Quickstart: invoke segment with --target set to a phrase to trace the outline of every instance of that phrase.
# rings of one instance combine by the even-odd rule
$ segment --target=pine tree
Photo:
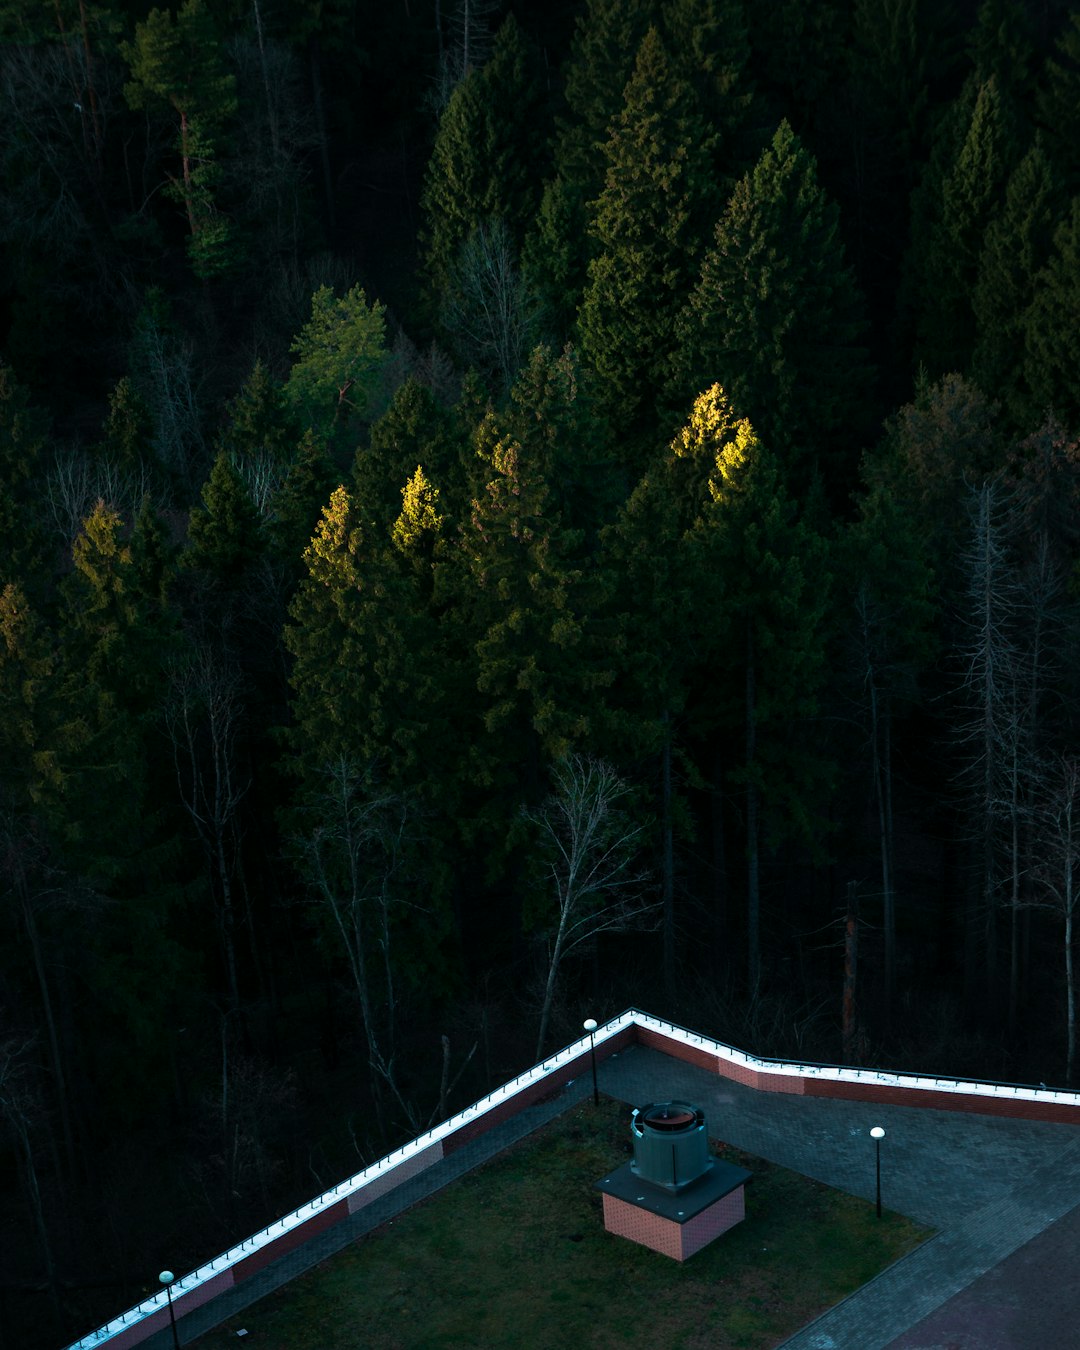
[[[709,156],[703,146],[704,132],[692,90],[675,74],[657,30],[651,28],[642,42],[622,110],[605,148],[608,165],[604,189],[595,204],[592,228],[598,247],[579,315],[582,360],[595,377],[597,403],[618,435],[628,440],[626,455],[633,469],[640,471],[640,450],[635,453],[634,440],[654,434],[658,420],[656,401],[670,395],[677,350],[675,319],[691,289],[706,222],[714,206]]]
[[[188,250],[194,273],[202,279],[218,276],[232,265],[234,254],[231,221],[217,210],[215,190],[220,174],[218,151],[224,126],[236,110],[235,79],[224,68],[218,34],[204,0],[187,0],[174,18],[168,10],[153,9],[144,22],[136,23],[134,42],[120,45],[133,79],[125,86],[125,96],[133,110],[169,107],[175,120],[181,171],[179,178],[170,176],[169,194],[184,207],[189,231]]]
[[[378,384],[379,373],[386,358],[384,306],[376,302],[369,304],[363,288],[354,286],[340,298],[325,284],[312,295],[312,315],[289,348],[296,357],[285,387],[285,397],[305,425],[327,435],[344,426],[351,415],[363,416],[368,413]]]
[[[680,320],[683,393],[690,397],[719,379],[738,414],[749,418],[758,436],[807,482],[815,462],[828,470],[832,488],[839,492],[848,488],[853,448],[865,417],[869,367],[860,341],[864,326],[860,300],[851,271],[845,264],[837,210],[818,183],[814,161],[785,121],[752,173],[742,179],[716,227],[714,243],[705,254],[699,281]]]

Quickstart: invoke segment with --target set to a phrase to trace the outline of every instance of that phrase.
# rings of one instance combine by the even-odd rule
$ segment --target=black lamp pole
[[[160,1272],[159,1279],[166,1289],[174,1350],[180,1350],[180,1344],[176,1324],[171,1291],[171,1285],[176,1277],[170,1270]]]
[[[590,1048],[594,1106],[599,1107],[599,1099],[594,1035],[598,1025],[595,1019],[589,1018],[583,1024],[590,1037]]]
[[[881,1185],[881,1160],[880,1151],[881,1141],[886,1135],[885,1129],[879,1126],[875,1126],[870,1131],[870,1135],[874,1139],[876,1148],[876,1214],[879,1220],[882,1216]]]

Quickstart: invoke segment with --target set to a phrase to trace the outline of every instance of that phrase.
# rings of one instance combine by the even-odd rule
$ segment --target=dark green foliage
[[[1010,176],[1003,206],[987,228],[972,304],[976,325],[976,338],[971,361],[971,376],[988,395],[1000,401],[1017,427],[1029,426],[1041,412],[1028,384],[1026,363],[1017,359],[1027,340],[1028,312],[1035,298],[1037,277],[1048,261],[1061,197],[1048,160],[1038,139]]]
[[[618,436],[629,440],[624,456],[633,471],[641,468],[634,438],[656,434],[658,401],[662,402],[673,384],[678,348],[674,322],[693,284],[699,252],[715,200],[703,127],[693,90],[675,73],[657,30],[651,28],[642,42],[622,110],[605,147],[608,164],[604,188],[595,204],[591,229],[597,246],[579,316],[582,359],[596,378],[596,400]]]
[[[279,466],[286,460],[298,434],[291,417],[282,387],[272,376],[261,360],[256,360],[251,372],[235,399],[227,407],[227,422],[219,438],[219,446],[237,461],[262,457],[273,466]]]
[[[869,371],[861,342],[866,326],[852,273],[845,263],[837,210],[819,185],[814,161],[785,121],[753,171],[739,182],[705,255],[700,278],[681,320],[681,389],[688,397],[720,380],[738,415],[748,416],[762,440],[807,482],[812,468],[820,464],[835,491],[849,485],[855,440],[864,425]]]
[[[1038,86],[1038,120],[1046,138],[1047,151],[1067,190],[1072,194],[1080,185],[1080,13],[1070,12],[1054,51],[1045,63],[1043,78]]]
[[[386,413],[373,425],[368,443],[357,450],[353,468],[353,480],[356,490],[357,506],[362,518],[371,521],[383,538],[402,508],[402,488],[420,464],[434,482],[448,485],[450,501],[460,500],[463,486],[463,447],[453,416],[418,379],[409,379],[397,390]]]
[[[551,334],[560,341],[570,333],[587,280],[587,265],[597,246],[587,235],[592,203],[602,190],[607,166],[604,148],[615,120],[622,111],[625,88],[633,72],[636,54],[650,23],[655,21],[655,5],[646,0],[590,0],[579,17],[565,72],[564,97],[567,111],[558,117],[554,151],[554,176],[546,183],[535,224],[526,242],[524,258],[530,282],[540,299]]]
[[[203,506],[191,509],[188,525],[188,545],[184,555],[184,566],[200,572],[217,585],[235,585],[243,578],[261,553],[261,527],[258,513],[244,484],[229,455],[222,450],[215,459],[210,476],[201,493]]]
[[[971,305],[987,228],[998,208],[1016,152],[1003,123],[1002,105],[996,79],[992,76],[979,90],[967,130],[952,166],[942,179],[939,212],[922,265],[921,301],[918,355],[932,376],[967,369],[975,339],[975,323]]]
[[[543,159],[544,133],[541,96],[533,56],[512,14],[506,19],[497,34],[491,59],[486,65],[467,74],[454,91],[442,115],[427,172],[422,201],[425,218],[425,265],[431,296],[436,302],[451,273],[456,257],[477,225],[496,219],[502,221],[518,249],[537,206]]]
[[[122,44],[122,52],[133,77],[124,92],[132,109],[167,108],[177,133],[176,148],[180,161],[180,176],[170,176],[168,193],[184,208],[189,232],[188,250],[193,270],[198,278],[212,278],[227,270],[235,262],[231,222],[218,211],[214,193],[220,176],[219,147],[224,126],[236,110],[235,78],[225,70],[215,24],[203,0],[187,0],[175,17],[167,10],[153,9],[145,21],[136,25],[134,42]]]
[[[302,568],[302,554],[310,542],[323,505],[329,498],[336,475],[335,468],[322,441],[309,428],[300,441],[287,474],[271,501],[270,537],[279,562],[290,576],[299,575]]]
[[[19,580],[28,583],[40,546],[39,529],[32,505],[34,486],[46,438],[45,418],[32,406],[27,392],[19,383],[10,367],[0,361],[0,579],[4,584]]]
[[[129,377],[125,376],[119,380],[109,396],[108,413],[102,429],[102,438],[97,447],[98,454],[125,472],[136,471],[152,457],[152,429],[149,411]]]
[[[1076,321],[1080,299],[1080,197],[1074,197],[1068,212],[1055,231],[1052,251],[1046,266],[1036,277],[1034,297],[1024,319],[1026,354],[1024,372],[1034,408],[1053,412],[1069,426],[1080,425],[1080,333]]]

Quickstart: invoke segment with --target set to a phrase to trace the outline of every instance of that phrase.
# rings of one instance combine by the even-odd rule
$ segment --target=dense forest
[[[0,0],[0,1348],[53,1350],[145,1294],[162,1266],[185,1270],[576,1036],[583,1020],[639,1005],[757,1053],[1024,1081],[1071,1082],[1076,1068],[1073,967],[1080,856],[1080,7],[1063,0],[190,0],[170,10],[133,0]]]

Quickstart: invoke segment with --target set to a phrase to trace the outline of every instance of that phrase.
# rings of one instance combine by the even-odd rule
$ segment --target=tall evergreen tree
[[[176,124],[180,177],[170,176],[169,194],[184,207],[189,232],[188,250],[195,275],[208,279],[226,270],[234,260],[231,221],[216,208],[215,189],[220,173],[218,149],[224,126],[236,110],[235,78],[226,71],[214,20],[203,0],[187,0],[175,16],[168,10],[153,9],[144,21],[136,24],[134,42],[121,45],[133,79],[124,87],[127,100],[133,109],[168,107]]]
[[[1047,58],[1037,92],[1037,117],[1044,134],[1047,152],[1068,193],[1080,191],[1080,13],[1072,12],[1067,15],[1063,29],[1056,42],[1054,53]]]
[[[603,149],[612,124],[622,110],[625,87],[634,69],[635,56],[650,22],[654,20],[655,4],[648,0],[589,0],[583,12],[579,14],[564,77],[565,111],[556,117],[553,177],[545,184],[536,219],[525,243],[524,262],[528,278],[542,305],[548,327],[561,339],[570,334],[587,278],[587,264],[595,249],[588,235],[590,205],[603,188],[606,165]]]
[[[860,298],[850,269],[845,263],[837,210],[818,183],[815,162],[785,121],[752,172],[742,179],[716,227],[714,243],[705,254],[699,281],[680,319],[681,388],[688,397],[720,380],[738,414],[748,417],[761,439],[791,467],[798,465],[802,484],[816,465],[826,470],[837,493],[849,488],[854,449],[866,416],[869,370],[861,340],[864,328]]]
[[[978,90],[969,126],[953,163],[942,183],[939,213],[922,264],[917,354],[932,376],[968,369],[976,336],[972,302],[987,227],[998,209],[1015,155],[1015,141],[1010,141],[1003,120],[1001,98],[994,76]]]
[[[747,968],[750,991],[758,992],[762,976],[760,871],[763,846],[792,836],[809,845],[821,830],[823,799],[827,792],[830,768],[810,736],[792,737],[792,727],[816,714],[818,690],[825,673],[825,623],[832,578],[826,543],[796,512],[775,458],[745,425],[718,447],[709,483],[711,509],[702,519],[705,553],[726,579],[724,606],[730,615],[743,738],[741,766],[730,777],[745,790]],[[723,420],[701,418],[704,431],[723,426]],[[716,400],[716,387],[702,399]]]
[[[499,28],[490,62],[471,71],[455,89],[441,117],[428,168],[422,199],[424,213],[423,246],[427,282],[432,298],[438,298],[450,277],[458,254],[475,228],[493,219],[502,220],[518,249],[536,210],[545,146],[543,106],[532,53],[512,14]]]
[[[715,203],[704,131],[693,90],[677,76],[655,27],[643,39],[621,112],[605,148],[608,165],[604,188],[595,205],[592,229],[598,245],[579,315],[582,360],[595,376],[597,402],[619,436],[627,438],[627,458],[636,475],[643,461],[633,442],[655,435],[658,419],[656,400],[670,396],[678,345],[674,321],[689,294],[707,221]]]
[[[1040,413],[1027,382],[1027,363],[1017,357],[1026,345],[1028,313],[1035,297],[1037,276],[1049,260],[1060,197],[1048,159],[1037,139],[1009,178],[1003,207],[987,227],[972,304],[977,328],[971,366],[972,377],[989,397],[999,399],[1018,429],[1030,427]]]
[[[1077,305],[1080,298],[1080,195],[1073,198],[1068,211],[1054,233],[1054,245],[1046,265],[1035,279],[1035,294],[1024,318],[1025,346],[1024,372],[1034,406],[1040,410],[1053,410],[1069,427],[1080,426],[1080,379],[1077,362],[1080,357],[1080,332],[1076,324]]]

